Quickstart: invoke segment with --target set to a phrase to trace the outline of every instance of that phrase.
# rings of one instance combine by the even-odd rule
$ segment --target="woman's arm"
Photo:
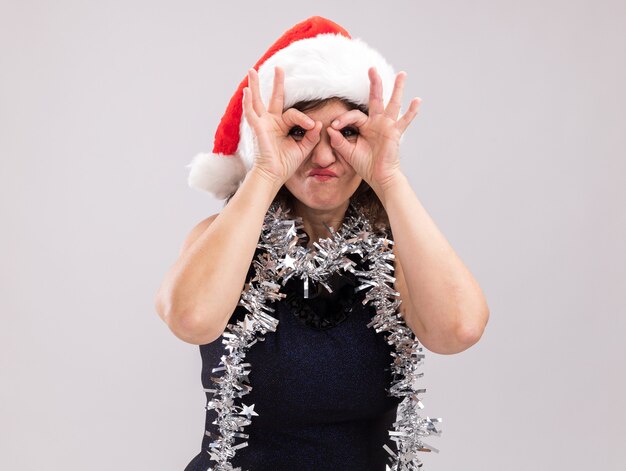
[[[184,341],[194,344],[203,344],[212,342],[222,334],[233,311],[237,306],[256,247],[265,215],[280,186],[276,181],[253,169],[248,172],[243,182],[233,197],[219,214],[206,219],[196,226],[187,239],[178,259],[168,272],[157,293],[155,301],[156,310],[175,335]]]
[[[404,174],[398,172],[396,178],[387,182],[384,188],[377,188],[377,193],[387,212],[393,234],[396,259],[396,287],[406,305],[403,313],[406,321],[423,345],[433,352],[445,354],[458,353],[468,348],[480,339],[489,317],[489,310],[480,286],[444,237],[419,201]]]
[[[334,120],[328,130],[334,148],[376,192],[387,211],[394,237],[398,277],[397,282],[404,306],[401,311],[409,326],[428,349],[441,353],[457,353],[474,344],[481,336],[489,316],[487,305],[479,285],[448,243],[420,203],[400,169],[399,150],[401,137],[417,114],[422,99],[415,97],[404,114],[399,117],[406,72],[398,72],[389,101],[385,104],[383,100],[382,80],[374,66],[367,69],[370,82],[369,114],[358,110],[349,110]],[[348,141],[338,130],[350,124],[356,126],[360,132],[356,143]]]
[[[254,68],[248,70],[248,87],[244,87],[242,103],[244,116],[252,128],[257,140],[253,166],[231,200],[213,221],[207,219],[193,231],[179,258],[170,270],[158,291],[155,302],[158,312],[176,336],[189,343],[202,344],[212,342],[222,334],[233,311],[237,306],[249,267],[255,252],[265,215],[282,184],[289,179],[319,140],[321,127],[315,123],[305,114],[293,108],[283,111],[284,89],[284,70],[276,66],[272,93],[267,109],[261,99],[258,75]],[[304,139],[296,141],[288,133],[295,124],[310,131]],[[201,232],[197,240],[193,241],[197,232]]]

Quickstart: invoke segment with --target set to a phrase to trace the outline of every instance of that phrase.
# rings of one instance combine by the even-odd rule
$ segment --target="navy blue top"
[[[329,283],[334,292],[330,293],[321,285],[309,281],[311,298],[304,299],[301,280],[293,276],[281,290],[288,297],[272,304],[276,310],[273,314],[279,321],[276,332],[269,332],[248,350],[244,361],[251,364],[249,378],[252,391],[236,401],[237,404],[255,405],[254,410],[260,416],[252,416],[250,424],[242,432],[249,434],[248,446],[238,449],[231,463],[245,471],[310,471],[331,470],[354,471],[384,471],[389,455],[383,448],[384,443],[396,452],[395,442],[389,439],[388,429],[392,431],[399,399],[388,395],[385,389],[390,386],[392,376],[390,370],[393,347],[387,344],[384,335],[367,326],[375,311],[372,306],[362,304],[367,289],[353,293],[358,282],[353,274],[344,272],[334,274]],[[209,378],[222,373],[211,373],[226,352],[220,339],[199,347],[202,358],[202,383],[205,388],[217,387]],[[207,471],[214,463],[207,452],[211,438],[203,435],[202,450],[186,467],[184,471]],[[207,410],[205,429],[217,434],[217,426],[211,423],[217,418],[214,410]],[[247,311],[239,305],[231,315],[230,324],[242,319]],[[254,273],[251,264],[246,283]],[[358,264],[359,256],[350,257]],[[213,394],[207,392],[207,402]]]

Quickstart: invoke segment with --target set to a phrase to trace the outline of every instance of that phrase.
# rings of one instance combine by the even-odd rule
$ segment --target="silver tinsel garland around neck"
[[[304,294],[308,298],[309,280],[322,284],[331,292],[331,288],[326,282],[330,275],[340,270],[352,272],[361,283],[355,291],[368,289],[362,304],[369,303],[375,307],[376,312],[368,326],[378,333],[385,332],[385,340],[395,348],[391,360],[392,381],[387,394],[403,399],[398,405],[394,429],[389,431],[390,439],[396,441],[397,453],[386,444],[382,446],[389,453],[387,471],[408,471],[421,470],[423,464],[418,457],[418,452],[439,451],[422,441],[423,437],[442,434],[435,424],[442,422],[441,418],[422,418],[417,412],[424,407],[418,396],[427,390],[418,386],[422,373],[417,372],[424,359],[423,349],[398,310],[400,304],[399,295],[389,284],[395,282],[394,267],[388,262],[394,259],[391,246],[394,242],[381,233],[374,233],[362,210],[351,203],[343,223],[338,232],[329,227],[330,236],[313,243],[315,249],[306,248],[299,242],[307,237],[303,230],[302,218],[288,218],[289,210],[274,202],[267,211],[257,248],[262,249],[254,261],[255,275],[243,289],[239,303],[248,311],[243,321],[227,325],[222,340],[228,353],[222,356],[219,366],[213,369],[213,373],[224,371],[223,376],[210,378],[216,385],[216,389],[204,389],[213,395],[206,408],[216,410],[217,418],[213,423],[218,426],[219,435],[205,433],[213,440],[206,451],[215,463],[207,471],[242,471],[230,463],[237,450],[248,445],[249,435],[242,432],[256,414],[254,405],[236,404],[235,400],[249,393],[252,388],[249,382],[251,364],[244,362],[247,350],[267,334],[277,329],[279,321],[270,314],[275,310],[268,304],[287,296],[279,290],[294,275],[303,280]],[[365,263],[363,270],[356,270],[354,261],[346,256],[357,253]],[[244,440],[236,445],[236,439]]]

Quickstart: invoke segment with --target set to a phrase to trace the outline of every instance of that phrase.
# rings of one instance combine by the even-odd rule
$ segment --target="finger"
[[[284,72],[282,68],[276,66],[274,69],[274,77],[272,95],[270,99],[269,104],[267,109],[269,113],[276,114],[280,114],[283,112],[284,100]]]
[[[418,114],[418,110],[422,100],[418,96],[412,100],[408,109],[404,115],[397,121],[397,126],[399,130],[403,133],[414,118]]]
[[[330,138],[330,143],[333,148],[348,164],[352,165],[351,159],[353,148],[355,144],[350,142],[338,131],[330,127],[326,128]]]
[[[382,86],[382,81],[380,77],[377,72],[375,67],[370,67],[368,70],[368,74],[370,81],[370,86],[369,103],[368,107],[370,114],[380,114],[384,112],[384,107],[382,93],[383,93]]]
[[[251,93],[249,86],[243,89],[243,101],[242,99],[243,106],[243,110],[244,116],[252,128],[255,128],[259,121],[259,118],[252,106]]]
[[[364,126],[369,118],[369,116],[357,109],[349,110],[344,113],[340,115],[331,123],[331,127],[336,130],[338,130],[346,126],[351,125],[358,127]]]
[[[265,112],[265,107],[261,99],[260,94],[258,74],[256,70],[251,67],[248,71],[248,83],[251,93],[251,97],[252,107],[259,117],[261,115]]]
[[[308,130],[305,134],[304,138],[297,143],[301,146],[304,156],[308,155],[319,141],[320,139],[320,134],[322,126],[322,121],[315,121],[312,129]]]
[[[284,112],[282,116],[284,124],[288,128],[298,125],[307,130],[311,130],[315,125],[315,121],[308,116],[304,113],[294,108],[290,108]]]
[[[397,74],[395,81],[393,91],[389,102],[385,111],[385,114],[394,120],[397,120],[401,107],[402,101],[402,97],[406,76],[406,72],[402,71]]]

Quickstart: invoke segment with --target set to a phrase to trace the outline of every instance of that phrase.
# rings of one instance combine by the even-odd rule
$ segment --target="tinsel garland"
[[[391,247],[394,243],[383,234],[375,233],[362,211],[352,203],[340,229],[336,231],[329,227],[330,237],[321,239],[313,244],[314,250],[298,244],[305,236],[301,218],[288,218],[288,210],[274,202],[266,213],[258,246],[262,250],[254,261],[255,275],[243,289],[239,303],[248,311],[243,321],[227,325],[222,340],[228,353],[221,357],[220,364],[212,372],[224,371],[223,376],[210,378],[218,387],[204,390],[213,394],[206,408],[215,410],[218,416],[213,423],[218,426],[219,436],[213,436],[206,430],[208,437],[214,438],[207,451],[215,464],[207,471],[242,471],[232,466],[231,461],[237,450],[248,445],[249,434],[243,433],[244,427],[250,424],[252,416],[259,416],[254,410],[254,405],[236,404],[235,400],[249,393],[252,388],[249,382],[250,364],[244,362],[247,350],[268,333],[276,330],[279,321],[270,314],[275,310],[268,305],[287,296],[279,290],[291,276],[298,276],[304,282],[304,295],[308,298],[309,280],[322,284],[331,292],[331,288],[326,282],[330,275],[340,270],[351,271],[361,282],[356,291],[368,289],[362,304],[370,303],[377,311],[368,325],[378,333],[385,332],[386,341],[395,347],[391,368],[393,379],[387,394],[403,399],[398,405],[394,429],[389,431],[390,439],[397,443],[397,454],[387,444],[382,445],[389,454],[388,471],[410,471],[422,469],[423,464],[417,456],[419,451],[439,451],[421,440],[425,436],[442,434],[435,424],[442,422],[441,418],[422,418],[417,411],[424,407],[418,396],[426,391],[417,384],[424,373],[417,373],[424,360],[423,349],[398,310],[400,304],[399,295],[389,284],[395,282],[394,268],[388,261],[395,259]],[[346,256],[357,253],[366,263],[363,270],[356,270],[354,261]],[[237,438],[244,440],[236,445]]]

